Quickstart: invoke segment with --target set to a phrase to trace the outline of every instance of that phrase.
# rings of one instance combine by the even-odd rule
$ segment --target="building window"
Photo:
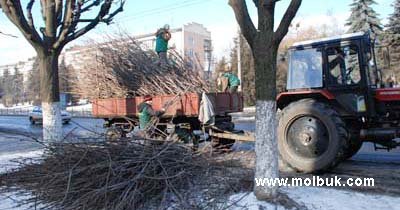
[[[190,46],[194,46],[194,42],[195,42],[193,37],[191,35],[190,37],[189,35],[188,40]]]
[[[189,49],[188,54],[189,57],[193,57],[194,53],[193,54],[193,49]]]
[[[212,49],[212,47],[211,40],[205,39],[204,42],[204,50],[207,51],[211,51]]]

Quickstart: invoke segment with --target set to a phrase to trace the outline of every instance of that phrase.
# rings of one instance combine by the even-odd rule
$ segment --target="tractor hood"
[[[375,98],[379,101],[400,101],[400,88],[380,88],[375,90]]]

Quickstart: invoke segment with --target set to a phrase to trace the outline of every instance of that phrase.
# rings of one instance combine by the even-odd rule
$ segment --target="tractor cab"
[[[308,173],[322,171],[332,168],[342,161],[353,156],[360,149],[363,142],[371,142],[375,145],[375,149],[383,149],[390,150],[400,145],[400,88],[384,87],[381,76],[376,64],[374,45],[368,33],[354,33],[340,36],[296,43],[289,49],[289,65],[287,77],[287,91],[279,94],[277,98],[278,113],[278,145],[282,164],[300,171]]]
[[[295,43],[289,50],[289,67],[287,83],[287,92],[279,96],[278,105],[284,106],[294,98],[288,96],[304,97],[304,94],[314,94],[315,97],[329,100],[334,99],[337,104],[338,110],[342,115],[352,117],[373,117],[377,115],[375,108],[376,104],[375,97],[378,88],[382,87],[381,80],[381,74],[377,68],[374,49],[374,44],[371,40],[368,33],[362,32],[316,40]],[[289,97],[285,99],[285,96]]]

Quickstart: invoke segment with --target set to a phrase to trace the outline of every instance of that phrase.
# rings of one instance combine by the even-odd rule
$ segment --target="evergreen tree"
[[[215,73],[217,77],[219,75],[217,74],[224,72],[225,67],[228,65],[227,61],[225,57],[222,57],[217,63],[215,70]]]
[[[3,77],[0,77],[0,98],[2,98],[4,94],[4,84]]]
[[[40,95],[40,77],[39,62],[37,58],[36,57],[32,68],[32,69],[29,73],[27,86],[28,90],[27,96],[29,101],[33,103],[35,105],[40,105],[41,98]]]
[[[62,57],[62,58],[59,65],[59,88],[61,93],[66,93],[71,92],[70,89],[69,79],[70,75],[69,74],[69,70],[66,65],[64,57]]]
[[[239,31],[238,34],[234,39],[234,47],[231,49],[230,60],[232,71],[233,73],[238,74],[238,47],[240,47],[241,69],[241,84],[244,100],[245,106],[251,106],[255,105],[255,72],[254,61],[251,49],[247,42],[243,36]]]
[[[387,34],[386,39],[390,45],[400,45],[400,0],[395,0],[395,1],[392,5],[394,9],[394,13],[389,16],[389,23],[385,26],[387,26],[387,31],[386,29]]]
[[[239,38],[241,59],[242,85],[242,89],[244,98],[244,102],[246,106],[254,106],[255,104],[256,99],[255,80],[255,71],[254,60],[252,52],[250,48],[250,47],[245,39],[242,34],[239,34]]]
[[[238,71],[238,48],[239,40],[238,36],[233,39],[234,44],[232,49],[231,47],[230,58],[230,63],[229,61],[231,68],[232,72],[237,75]],[[239,35],[239,32],[238,33]]]
[[[2,102],[4,106],[12,106],[14,101],[13,102],[12,91],[13,93],[12,86],[12,76],[10,73],[9,69],[5,69],[3,72],[2,83],[4,88],[3,91]]]
[[[351,15],[346,24],[348,26],[350,26],[349,32],[353,33],[354,32],[365,31],[363,32],[370,31],[372,39],[378,37],[381,33],[383,28],[379,18],[377,17],[379,16],[374,10],[371,6],[377,3],[373,0],[353,0],[353,4],[350,4],[351,8]]]
[[[12,92],[11,94],[13,98],[15,104],[17,104],[25,101],[23,95],[24,97],[23,76],[21,72],[20,72],[18,68],[14,68],[14,73],[12,77]]]
[[[228,63],[225,57],[222,57],[217,63],[215,68],[213,81],[214,81],[212,85],[212,89],[216,91],[219,91],[223,88],[221,87],[222,86],[218,87],[217,82],[218,78],[222,75],[220,74],[223,73],[225,69],[228,65]]]

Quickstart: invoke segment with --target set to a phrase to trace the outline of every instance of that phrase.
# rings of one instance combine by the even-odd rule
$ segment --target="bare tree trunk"
[[[110,24],[118,13],[122,12],[126,0],[119,0],[119,5],[113,11],[111,9],[117,0],[75,1],[67,1],[57,0],[45,1],[43,0],[39,1],[31,0],[22,2],[27,2],[25,11],[21,1],[4,0],[0,0],[0,9],[8,18],[21,32],[26,39],[35,49],[39,58],[40,74],[40,91],[42,99],[43,131],[43,139],[48,142],[58,142],[62,140],[62,134],[59,92],[58,60],[60,53],[66,44],[84,35],[88,32],[96,27],[100,22]],[[41,9],[37,10],[33,9],[36,2],[40,2]],[[40,11],[41,14],[34,15],[33,11]],[[38,22],[43,22],[42,26],[34,25]],[[92,12],[95,7],[99,8],[97,12]],[[88,12],[93,15],[85,16]],[[36,22],[35,19],[42,20]]]
[[[256,115],[257,113],[256,124],[256,178],[264,178],[271,179],[278,178],[278,157],[276,127],[276,68],[277,50],[282,40],[287,34],[289,27],[301,4],[302,0],[291,0],[289,5],[285,13],[276,30],[274,26],[275,8],[276,4],[280,0],[275,0],[253,1],[257,9],[258,15],[258,28],[256,28],[250,16],[245,0],[229,0],[229,4],[235,12],[235,16],[243,34],[252,50],[255,60],[256,90]],[[278,186],[255,186],[254,190],[257,198],[260,200],[270,199],[276,197]]]
[[[256,44],[257,48],[264,48],[262,49],[255,49],[254,53],[255,63],[256,85],[256,93],[257,97],[256,106],[256,142],[255,146],[256,158],[256,165],[255,178],[265,178],[272,179],[279,178],[278,165],[277,137],[276,130],[277,126],[276,119],[276,92],[275,88],[276,84],[276,58],[277,50],[273,49],[277,47],[268,46],[261,44]],[[256,184],[254,189],[256,197],[260,200],[264,200],[274,198],[277,194],[278,186],[256,186]]]
[[[62,122],[60,106],[60,101],[58,77],[58,62],[59,52],[54,52],[52,53],[39,53],[40,77],[41,78],[40,85],[40,92],[42,99],[43,130],[43,140],[46,142],[58,142],[62,141]]]

